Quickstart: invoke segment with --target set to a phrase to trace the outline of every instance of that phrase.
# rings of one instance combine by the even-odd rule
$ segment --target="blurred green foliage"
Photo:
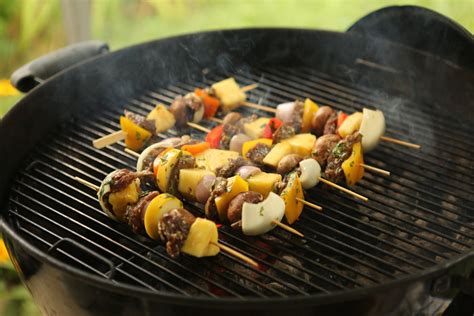
[[[386,0],[370,1],[362,0],[196,0],[91,0],[92,37],[108,42],[113,50],[133,44],[173,35],[204,30],[261,26],[272,26],[314,28],[343,31],[364,15],[380,8],[391,5],[417,5],[426,7],[452,18],[472,32],[474,31],[474,0],[416,0],[412,1]],[[0,78],[8,78],[13,70],[26,62],[67,44],[66,37],[63,27],[60,0],[0,0]],[[0,268],[0,315],[37,315],[37,310],[30,300],[27,291],[19,282],[10,264],[2,264]],[[4,114],[19,97],[0,97],[0,117]]]

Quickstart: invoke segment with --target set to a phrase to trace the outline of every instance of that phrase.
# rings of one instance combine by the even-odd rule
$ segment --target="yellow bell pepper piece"
[[[314,114],[318,111],[319,107],[316,103],[308,98],[307,98],[304,103],[304,107],[302,125],[302,132],[305,133],[310,132],[311,130],[312,121]]]
[[[285,203],[285,216],[287,221],[290,225],[294,223],[300,216],[304,206],[301,202],[296,199],[297,198],[304,199],[303,190],[298,176],[296,172],[294,172],[289,175],[289,180],[287,185],[280,195],[283,199]]]
[[[132,150],[137,151],[141,149],[152,135],[149,131],[137,125],[129,119],[124,116],[121,116],[120,119],[121,130],[127,134],[125,141],[126,146]]]
[[[352,150],[351,156],[342,163],[342,167],[345,177],[347,185],[352,185],[356,184],[359,180],[363,178],[364,174],[364,167],[361,165],[364,163],[361,143],[359,142],[354,144]]]
[[[215,202],[218,214],[221,221],[226,221],[227,217],[227,212],[228,206],[231,200],[240,193],[248,191],[249,187],[248,183],[238,175],[233,177],[232,177],[227,180],[227,191],[215,199]]]
[[[147,235],[151,238],[155,240],[159,239],[158,228],[158,222],[163,216],[165,214],[174,209],[183,207],[182,202],[171,194],[163,193],[154,198],[149,204],[146,209],[144,219],[144,224]]]
[[[272,146],[272,139],[264,138],[258,138],[260,139],[251,140],[243,143],[242,148],[242,156],[247,159],[246,154],[259,143],[264,144],[270,147]]]

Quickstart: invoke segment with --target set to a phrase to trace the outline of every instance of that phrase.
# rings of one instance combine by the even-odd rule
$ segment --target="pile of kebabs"
[[[304,204],[321,208],[304,200],[304,191],[322,182],[341,188],[334,183],[344,182],[352,187],[363,177],[365,168],[377,169],[364,164],[363,153],[375,149],[385,132],[385,120],[382,111],[366,109],[349,115],[326,106],[320,107],[310,99],[281,104],[275,109],[246,102],[246,88],[241,89],[232,77],[204,89],[198,89],[184,96],[178,96],[168,108],[160,103],[145,117],[126,111],[120,119],[121,131],[94,141],[94,147],[100,148],[122,139],[137,159],[137,171],[117,170],[106,177],[97,192],[101,208],[111,217],[128,224],[134,232],[165,242],[168,253],[174,258],[181,252],[199,257],[216,255],[219,251],[217,222],[239,230],[244,234],[254,236],[266,233],[277,226],[289,227],[281,223],[284,216],[290,226],[300,217]],[[161,140],[158,135],[175,126],[179,128],[191,126],[207,133],[204,141],[184,136]],[[240,106],[249,106],[276,113],[274,118],[241,115],[233,110]],[[202,204],[206,218],[197,218],[185,209],[181,199]],[[204,119],[220,123],[210,131],[197,124]],[[222,120],[214,117],[221,112],[226,114]],[[367,199],[355,193],[356,197]],[[140,154],[135,153],[145,148]]]

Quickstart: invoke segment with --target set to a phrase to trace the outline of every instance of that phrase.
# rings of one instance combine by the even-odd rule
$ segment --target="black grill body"
[[[9,112],[0,125],[2,158],[0,192],[2,203],[1,226],[16,267],[44,314],[198,314],[224,312],[228,314],[355,314],[365,315],[431,313],[460,290],[470,291],[468,279],[474,267],[474,220],[472,134],[474,77],[472,73],[434,56],[388,42],[355,34],[283,29],[253,29],[202,33],[156,41],[118,51],[69,69],[34,89]],[[110,220],[100,210],[93,191],[75,182],[72,177],[78,176],[97,183],[114,168],[135,166],[134,159],[125,153],[120,143],[100,151],[91,148],[91,140],[118,129],[118,115],[126,108],[145,115],[157,101],[169,104],[173,97],[197,86],[204,86],[227,76],[234,76],[242,85],[258,82],[260,87],[250,94],[250,101],[273,105],[296,98],[310,97],[320,103],[350,112],[366,106],[381,108],[386,115],[389,135],[414,141],[424,146],[421,153],[385,144],[366,156],[368,163],[391,170],[394,176],[385,178],[369,174],[356,189],[371,200],[366,204],[321,187],[307,193],[308,200],[323,205],[324,213],[315,213],[307,209],[296,227],[308,236],[304,241],[277,231],[264,238],[247,239],[225,227],[219,230],[222,242],[235,247],[268,267],[267,271],[257,271],[226,255],[210,259],[183,258],[174,262],[164,254],[162,246],[134,235],[124,226]],[[194,214],[202,216],[202,210],[194,205],[187,205]],[[203,137],[200,132],[189,130],[193,137]],[[168,135],[184,132],[173,130]]]

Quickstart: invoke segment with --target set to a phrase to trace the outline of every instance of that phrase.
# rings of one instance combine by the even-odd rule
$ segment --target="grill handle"
[[[59,249],[60,244],[64,243],[68,243],[76,247],[90,255],[102,261],[108,265],[109,267],[109,271],[107,277],[108,279],[112,279],[115,273],[116,269],[114,263],[110,260],[95,252],[91,250],[79,243],[72,239],[68,238],[62,238],[56,242],[52,245],[50,247],[47,252],[51,255],[55,250]]]
[[[17,69],[11,76],[11,82],[17,89],[23,92],[27,92],[50,77],[61,71],[93,57],[109,52],[109,46],[105,42],[99,41],[86,41],[84,42],[76,43],[52,52],[40,57]]]

